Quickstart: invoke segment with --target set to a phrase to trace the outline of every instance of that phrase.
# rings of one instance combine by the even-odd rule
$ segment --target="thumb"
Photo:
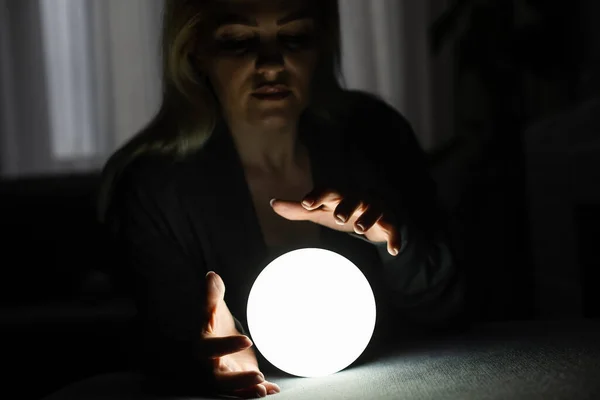
[[[210,310],[215,307],[224,299],[225,290],[225,286],[222,279],[219,275],[212,271],[209,271],[206,276],[206,284],[207,306]]]
[[[294,221],[301,221],[305,220],[312,221],[314,216],[317,214],[308,210],[304,207],[299,202],[295,202],[276,199],[272,199],[270,204],[274,211],[276,213],[282,217]]]
[[[225,286],[221,277],[213,271],[209,271],[206,276],[206,306],[208,329],[210,332],[214,327],[217,306],[224,298],[225,290]]]

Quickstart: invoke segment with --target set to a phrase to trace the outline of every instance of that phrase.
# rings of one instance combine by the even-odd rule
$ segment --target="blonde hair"
[[[200,76],[194,68],[192,57],[197,47],[197,34],[204,21],[203,9],[211,0],[165,0],[162,34],[162,74],[163,96],[161,108],[149,124],[112,155],[103,169],[98,201],[98,217],[101,222],[105,220],[115,184],[124,169],[135,159],[145,154],[154,153],[169,155],[175,159],[182,158],[199,150],[210,137],[220,117],[219,105],[207,81]],[[340,102],[335,100],[341,93],[339,16],[337,0],[310,0],[315,3],[322,39],[321,61],[314,78],[314,92],[309,111],[322,118],[329,119],[331,114],[327,108]]]

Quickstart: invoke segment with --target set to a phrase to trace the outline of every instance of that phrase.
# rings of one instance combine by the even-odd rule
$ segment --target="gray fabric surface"
[[[267,377],[282,386],[282,393],[268,397],[274,400],[336,399],[484,399],[545,399],[600,399],[600,321],[564,321],[557,323],[517,323],[484,326],[466,334],[414,342],[406,342],[384,356],[377,357],[329,377],[317,378]],[[70,386],[44,400],[112,400],[131,399],[148,400],[158,398],[141,394],[142,377],[133,373],[123,373],[95,377]]]

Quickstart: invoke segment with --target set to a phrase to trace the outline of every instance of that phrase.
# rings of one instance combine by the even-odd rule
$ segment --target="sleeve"
[[[461,315],[464,305],[464,278],[455,261],[446,228],[446,220],[437,203],[436,185],[429,173],[426,158],[409,123],[396,111],[382,101],[371,99],[361,106],[362,131],[374,132],[367,144],[360,140],[360,136],[355,138],[355,142],[362,143],[361,149],[374,168],[379,179],[372,180],[382,187],[375,189],[381,193],[392,210],[401,235],[402,247],[395,258],[388,253],[385,243],[374,243],[380,255],[383,277],[391,305],[405,317],[427,325],[444,324]],[[362,236],[354,235],[365,240]]]
[[[163,171],[145,171],[124,174],[117,184],[109,214],[110,229],[120,267],[126,270],[132,283],[141,327],[139,341],[140,361],[143,372],[157,379],[157,385],[171,385],[183,391],[194,391],[200,377],[207,377],[205,367],[195,357],[205,316],[203,307],[205,295],[204,275],[206,267],[191,259],[177,239],[173,224],[175,206],[169,182],[161,183]]]

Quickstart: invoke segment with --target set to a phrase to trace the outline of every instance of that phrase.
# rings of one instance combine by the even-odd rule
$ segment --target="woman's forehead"
[[[251,16],[268,14],[276,16],[285,16],[294,13],[306,13],[307,15],[313,1],[301,0],[214,0],[213,3],[215,7],[213,10],[220,14],[234,16]]]

